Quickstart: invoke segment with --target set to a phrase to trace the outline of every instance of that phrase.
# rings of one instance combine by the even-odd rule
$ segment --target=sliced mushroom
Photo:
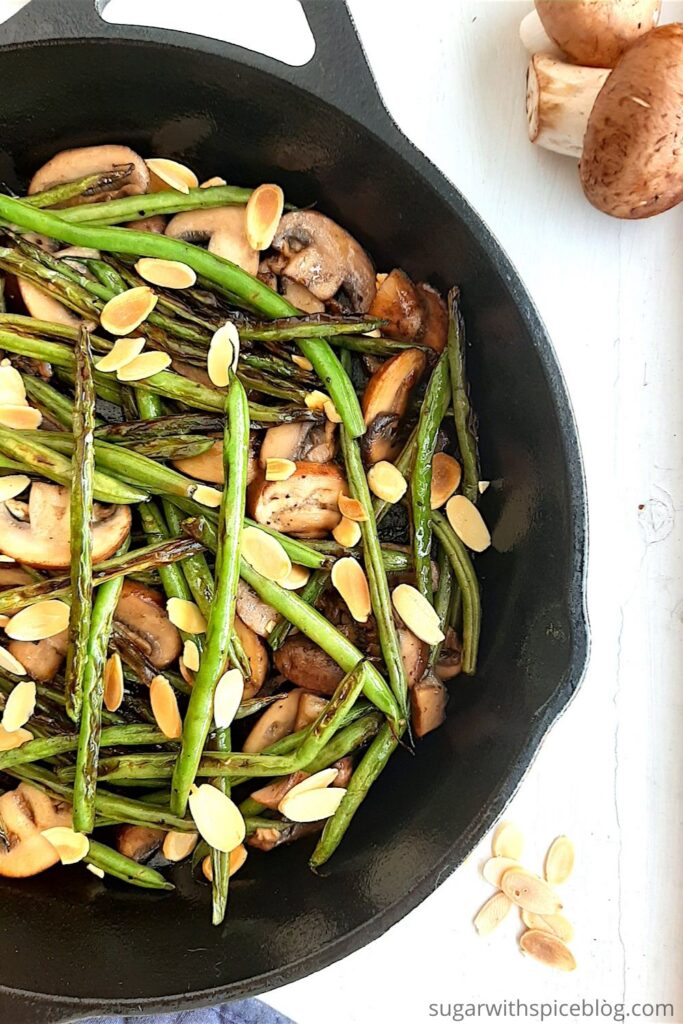
[[[251,793],[251,798],[263,806],[271,810],[277,810],[279,804],[283,797],[296,785],[300,782],[309,777],[309,772],[298,771],[278,779],[273,782]]]
[[[217,440],[212,447],[199,455],[172,461],[175,468],[191,477],[212,483],[224,484],[223,440]],[[251,483],[257,475],[257,461],[252,438],[249,447],[247,479],[247,484]]]
[[[112,189],[105,189],[96,195],[80,196],[60,204],[64,207],[108,200],[147,192],[150,180],[149,171],[143,159],[128,146],[107,144],[99,146],[80,147],[59,152],[40,168],[34,175],[29,185],[27,194],[31,195],[92,174],[103,173],[131,164],[131,171],[124,179],[118,179]]]
[[[60,670],[67,652],[68,644],[68,629],[53,636],[37,641],[12,640],[8,646],[8,650],[24,667],[31,678],[40,683],[50,682]]]
[[[258,522],[283,532],[303,536],[319,536],[334,529],[341,519],[338,504],[339,496],[346,491],[346,480],[339,467],[331,463],[296,462],[296,472],[285,481],[267,481],[261,475],[252,483],[247,492],[247,502],[250,516]]]
[[[156,591],[140,583],[125,580],[115,615],[116,621],[125,628],[130,638],[155,668],[162,669],[172,663],[180,654],[182,646],[180,635],[177,629],[171,622],[163,607],[164,603],[162,596]]]
[[[418,381],[426,365],[426,355],[418,349],[408,349],[385,361],[369,380],[362,399],[362,408],[365,422],[369,429],[364,438],[363,448],[366,461],[371,464],[382,460],[393,461],[401,449],[397,439],[398,425],[406,410],[412,389]],[[383,417],[378,426],[373,422],[379,417]]]
[[[291,278],[283,277],[280,282],[281,293],[295,306],[301,311],[308,314],[323,313],[325,310],[325,304],[311,292],[308,288]]]
[[[428,645],[421,640],[410,630],[401,625],[397,630],[401,655],[409,687],[413,687],[422,677],[427,667],[429,651]]]
[[[68,568],[71,561],[69,526],[69,490],[59,485],[35,481],[31,488],[27,505],[22,502],[0,502],[0,551],[28,565],[51,569]],[[126,505],[106,506],[94,503],[95,518],[92,524],[93,564],[111,556],[120,546],[129,534],[131,526],[131,510]]]
[[[119,826],[116,831],[116,849],[122,854],[139,863],[146,861],[158,850],[162,843],[166,833],[159,829],[129,824]]]
[[[166,217],[162,215],[152,215],[152,216],[134,221],[127,222],[123,226],[130,229],[149,233],[162,234],[165,232],[167,221]]]
[[[448,696],[446,689],[441,680],[429,673],[420,681],[413,686],[410,692],[411,716],[413,731],[417,737],[422,737],[442,724],[446,716],[445,712]]]
[[[315,834],[323,829],[324,821],[317,822],[294,823],[286,828],[275,828],[259,827],[246,838],[246,844],[267,853],[278,846],[288,844],[310,835]]]
[[[261,689],[267,675],[269,666],[268,652],[266,646],[255,632],[243,622],[237,614],[234,620],[234,627],[250,665],[251,671],[250,679],[246,681],[243,696],[243,701],[252,697]]]
[[[336,452],[336,424],[326,419],[324,423],[307,421],[284,424],[269,428],[265,433],[259,456],[259,464],[265,469],[268,458],[284,458],[295,462],[302,461],[321,463],[332,461]]]
[[[306,727],[316,720],[328,704],[327,700],[317,694],[309,692],[305,692],[301,694],[294,732],[296,732]]]
[[[16,789],[0,795],[0,876],[18,878],[31,877],[60,862],[58,851],[41,833],[45,829],[58,826],[71,827],[72,823],[71,810],[68,804],[53,799],[23,782]]]
[[[263,750],[268,746],[293,732],[296,719],[301,691],[297,689],[291,691],[279,700],[270,705],[260,716],[244,742],[242,749],[246,753],[257,753]]]
[[[79,327],[83,322],[80,317],[50,295],[42,291],[38,286],[27,280],[18,277],[18,288],[25,307],[29,314],[34,318],[71,327]]]
[[[353,773],[353,760],[349,755],[333,763],[330,767],[336,768],[338,772],[337,776],[331,784],[333,788],[346,788]]]
[[[402,269],[394,269],[384,278],[377,291],[369,311],[371,316],[387,320],[388,324],[382,328],[382,332],[393,339],[410,342],[415,339],[422,325],[423,317],[423,304],[414,284]]]
[[[297,210],[283,215],[271,247],[287,258],[280,274],[303,285],[316,297],[325,302],[340,294],[354,312],[367,312],[375,295],[375,272],[368,254],[350,234],[329,218],[314,210]]]
[[[239,579],[237,593],[236,609],[237,615],[247,627],[260,637],[268,637],[280,617],[273,607],[262,601],[254,591],[243,581]]]
[[[189,363],[179,360],[173,359],[171,365],[173,371],[186,378],[194,381],[214,390],[218,390],[210,378],[207,371],[204,367]]]
[[[448,313],[446,304],[440,294],[429,284],[423,282],[417,284],[416,288],[423,308],[423,316],[420,329],[415,337],[415,341],[430,348],[434,351],[440,353],[446,346],[448,331]]]
[[[303,635],[298,634],[287,639],[273,655],[273,660],[276,668],[286,679],[309,691],[330,696],[334,693],[344,673],[334,660],[319,647],[314,641]]]
[[[442,681],[447,681],[458,675],[462,669],[462,647],[459,638],[452,628],[447,630],[446,637],[442,647],[440,655],[434,668],[434,674]]]
[[[259,253],[251,248],[248,241],[246,231],[245,208],[240,205],[219,208],[199,209],[177,214],[171,218],[165,230],[165,235],[195,244],[207,245],[209,251],[234,263],[250,274],[256,275],[259,268]]]
[[[10,563],[0,563],[0,590],[1,590],[34,582],[33,577],[23,568],[19,565]]]

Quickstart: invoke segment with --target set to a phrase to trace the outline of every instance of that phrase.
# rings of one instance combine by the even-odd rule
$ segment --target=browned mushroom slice
[[[397,439],[397,425],[406,410],[411,391],[419,379],[426,365],[426,355],[418,349],[408,349],[390,358],[372,375],[365,389],[362,401],[362,408],[365,422],[369,429],[363,444],[365,459],[371,464],[382,460],[393,461],[400,449]],[[392,418],[380,421],[380,425],[386,429],[373,428],[375,419],[380,416]]]
[[[346,756],[335,762],[330,767],[336,768],[338,772],[337,778],[331,784],[333,788],[346,788],[353,773],[353,761],[350,756]]]
[[[262,601],[254,591],[240,579],[238,583],[236,609],[237,615],[248,628],[261,637],[268,637],[278,620],[278,613],[269,605]]]
[[[400,626],[397,630],[401,655],[409,687],[413,686],[422,678],[427,666],[429,647],[406,627]]]
[[[420,329],[415,337],[415,341],[440,353],[446,346],[448,330],[448,312],[445,302],[436,290],[427,283],[417,283],[416,288],[423,306],[423,317]]]
[[[0,551],[27,565],[52,569],[68,568],[70,563],[69,508],[69,490],[59,485],[35,481],[31,487],[28,504],[21,502],[0,502]],[[118,549],[130,532],[131,512],[127,505],[105,506],[95,503],[95,517],[92,527],[93,549],[93,562],[97,563],[109,557]]]
[[[296,462],[296,472],[285,481],[268,481],[260,475],[250,486],[247,493],[247,503],[250,516],[258,522],[283,532],[302,536],[330,532],[341,520],[338,504],[339,496],[346,491],[346,480],[339,466],[329,463]]]
[[[287,639],[273,655],[274,664],[278,670],[286,679],[307,690],[331,696],[344,675],[337,663],[309,638],[299,634]]]
[[[116,831],[116,848],[122,854],[140,863],[148,859],[162,844],[165,834],[163,830],[135,825],[120,825]]]
[[[71,827],[72,819],[70,805],[52,799],[45,794],[22,782],[15,790],[0,795],[0,876],[18,878],[29,877],[43,871],[59,862],[59,855],[56,849],[41,833],[44,829],[58,826]]]
[[[326,707],[328,703],[327,699],[311,692],[305,692],[301,694],[294,731],[296,732],[306,727],[316,720]]]
[[[441,680],[445,682],[457,676],[462,671],[462,645],[457,635],[453,629],[449,628],[438,659],[434,668],[434,674]]]
[[[256,695],[264,683],[269,667],[269,660],[266,646],[255,632],[243,622],[237,614],[234,620],[234,627],[250,665],[251,673],[250,678],[245,683],[243,699],[248,699]]]
[[[372,263],[367,253],[350,234],[329,218],[314,210],[296,210],[282,216],[272,247],[288,259],[280,273],[304,286],[316,297],[324,302],[341,293],[354,312],[367,312],[375,295],[375,275]]]
[[[186,378],[201,384],[214,390],[218,390],[210,378],[207,371],[204,367],[184,362],[184,361],[173,359],[171,365],[172,370]]]
[[[21,298],[28,313],[34,318],[71,327],[79,327],[82,322],[80,317],[50,295],[46,294],[36,285],[29,281],[19,278],[17,282]]]
[[[37,641],[12,640],[8,646],[8,650],[24,667],[31,678],[40,683],[50,682],[58,673],[62,665],[67,652],[68,644],[68,631],[65,630],[48,638]]]
[[[165,232],[167,221],[163,215],[152,215],[152,216],[138,220],[125,223],[123,226],[134,230],[151,233],[162,234]]]
[[[178,658],[182,645],[180,635],[176,627],[172,624],[163,607],[163,598],[158,592],[137,582],[125,580],[115,615],[116,621],[124,627],[130,638],[155,668],[162,669]]]
[[[296,785],[308,777],[310,773],[302,771],[297,771],[287,776],[277,779],[273,782],[251,793],[251,798],[270,810],[277,810],[279,803],[288,792]]]
[[[324,821],[317,822],[294,823],[286,828],[275,828],[259,827],[245,839],[246,843],[251,847],[267,852],[278,846],[289,844],[297,840],[317,833],[324,827]]]
[[[436,676],[429,674],[413,686],[410,692],[411,716],[413,731],[417,737],[422,737],[442,724],[446,716],[445,712],[448,696],[445,686]]]
[[[294,461],[304,461],[322,463],[333,460],[336,450],[336,424],[326,419],[324,423],[308,421],[280,425],[270,428],[265,432],[259,456],[259,462],[262,468],[266,467],[268,458],[282,458]]]
[[[173,464],[175,468],[191,477],[212,483],[224,484],[223,441],[218,439],[210,449],[198,455],[178,460],[173,460]],[[250,440],[248,461],[247,484],[251,483],[257,475],[257,462],[253,444]]]
[[[165,230],[165,235],[195,244],[207,245],[209,251],[234,263],[250,274],[256,275],[259,268],[259,253],[249,245],[246,232],[245,208],[241,206],[226,207],[194,210],[177,214],[171,218]]]
[[[33,577],[24,569],[20,565],[0,562],[0,590],[23,585],[34,581]]]
[[[243,744],[242,750],[246,753],[257,753],[263,750],[268,746],[293,732],[296,719],[301,691],[296,689],[291,691],[279,700],[270,705],[259,717]]]
[[[280,282],[281,291],[285,298],[301,311],[308,314],[322,313],[326,310],[324,303],[311,292],[308,288],[291,278],[283,277]]]
[[[28,189],[29,195],[46,190],[58,185],[100,172],[104,173],[128,165],[132,165],[127,177],[118,180],[112,189],[104,189],[100,194],[74,198],[60,205],[64,207],[113,199],[147,192],[150,180],[149,171],[143,159],[128,146],[107,144],[99,146],[80,147],[59,152],[46,163],[34,174]]]
[[[421,328],[423,319],[423,304],[414,284],[405,272],[399,269],[394,269],[386,277],[378,289],[369,311],[371,316],[389,321],[382,329],[383,334],[394,339],[409,342],[414,340]]]

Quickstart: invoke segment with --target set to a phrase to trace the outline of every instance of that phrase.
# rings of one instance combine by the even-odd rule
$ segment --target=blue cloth
[[[256,998],[233,1002],[216,1007],[151,1016],[123,1016],[100,1018],[91,1018],[78,1024],[294,1024],[291,1020]]]

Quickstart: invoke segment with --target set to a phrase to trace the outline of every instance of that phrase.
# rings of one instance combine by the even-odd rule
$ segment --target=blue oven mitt
[[[151,1016],[123,1016],[100,1018],[92,1018],[79,1022],[79,1024],[294,1024],[291,1020],[257,999],[247,999],[215,1007]]]

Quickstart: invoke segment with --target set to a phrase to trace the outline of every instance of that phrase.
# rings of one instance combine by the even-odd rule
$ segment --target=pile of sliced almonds
[[[0,425],[17,429],[36,429],[42,424],[42,415],[39,410],[32,407],[28,403],[21,374],[6,359],[0,363]],[[8,494],[1,500],[6,500],[14,494]],[[6,479],[17,479],[14,477]]]
[[[559,836],[552,843],[546,855],[543,878],[531,872],[520,864],[523,842],[520,831],[513,823],[504,821],[495,830],[492,841],[492,856],[482,867],[483,878],[499,890],[481,907],[474,919],[475,928],[481,936],[490,934],[507,915],[513,905],[518,907],[525,930],[519,938],[520,950],[543,963],[560,970],[571,971],[576,968],[576,961],[567,944],[573,937],[573,926],[562,913],[562,902],[554,887],[566,881],[572,872],[574,860],[574,847],[567,836]]]

